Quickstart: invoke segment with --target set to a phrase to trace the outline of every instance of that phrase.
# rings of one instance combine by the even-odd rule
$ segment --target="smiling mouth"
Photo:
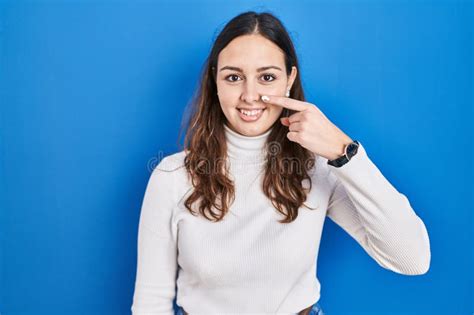
[[[266,108],[249,109],[248,110],[243,108],[237,108],[238,111],[242,113],[242,114],[250,117],[255,116],[257,116],[262,113],[265,109]]]
[[[247,110],[240,108],[236,108],[239,112],[239,116],[240,116],[242,120],[249,122],[255,121],[259,119],[262,115],[266,108],[261,108],[257,109]]]

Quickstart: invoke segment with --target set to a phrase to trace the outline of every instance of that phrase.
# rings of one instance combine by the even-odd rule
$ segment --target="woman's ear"
[[[292,66],[292,69],[290,74],[288,78],[288,89],[291,89],[294,82],[296,78],[297,74],[297,70],[296,66]]]

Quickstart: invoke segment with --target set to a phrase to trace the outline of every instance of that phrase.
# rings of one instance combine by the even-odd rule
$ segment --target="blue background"
[[[350,236],[327,218],[320,251],[318,275],[322,284],[320,304],[327,314],[469,314],[473,313],[473,159],[472,2],[446,1],[327,1],[201,1],[197,2],[75,1],[5,1],[0,4],[0,192],[1,279],[0,310],[2,315],[27,314],[129,314],[135,281],[137,228],[141,202],[152,167],[163,157],[178,150],[179,130],[185,107],[194,93],[201,68],[217,33],[231,17],[245,10],[269,10],[280,17],[290,32],[300,58],[300,70],[308,101],[318,105],[328,118],[350,136],[363,142],[370,157],[397,189],[407,195],[416,212],[425,222],[431,239],[432,261],[430,271],[422,276],[402,276],[379,267]]]

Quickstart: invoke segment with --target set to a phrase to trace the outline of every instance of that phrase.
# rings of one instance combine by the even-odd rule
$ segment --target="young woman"
[[[319,303],[321,286],[316,275],[318,253],[324,220],[327,216],[349,233],[380,266],[400,274],[419,275],[427,272],[430,264],[430,243],[425,225],[412,208],[406,196],[395,189],[369,158],[362,143],[350,137],[328,119],[316,105],[305,101],[295,49],[281,21],[269,13],[246,12],[233,18],[217,37],[207,60],[185,138],[185,149],[162,159],[151,175],[144,197],[139,224],[137,270],[132,314],[173,314],[174,297],[180,314],[323,314]]]

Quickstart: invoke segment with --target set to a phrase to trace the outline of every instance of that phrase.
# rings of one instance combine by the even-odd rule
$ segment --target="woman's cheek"
[[[264,89],[262,89],[262,95],[266,94],[275,95],[284,95],[285,91],[284,90],[284,85],[283,87],[278,84],[272,84],[274,85],[269,85],[264,87]]]
[[[219,92],[219,100],[220,106],[226,117],[228,118],[233,117],[231,116],[235,114],[234,112],[236,107],[238,103],[233,97],[229,97],[229,95],[221,95],[221,92]]]
[[[219,92],[218,96],[219,100],[222,104],[229,104],[229,105],[236,101],[239,97],[239,93],[238,92],[227,89],[220,89]]]
[[[283,110],[284,109],[280,106],[274,105],[270,105],[270,112],[272,117],[275,118],[275,117],[278,118],[281,114]]]

